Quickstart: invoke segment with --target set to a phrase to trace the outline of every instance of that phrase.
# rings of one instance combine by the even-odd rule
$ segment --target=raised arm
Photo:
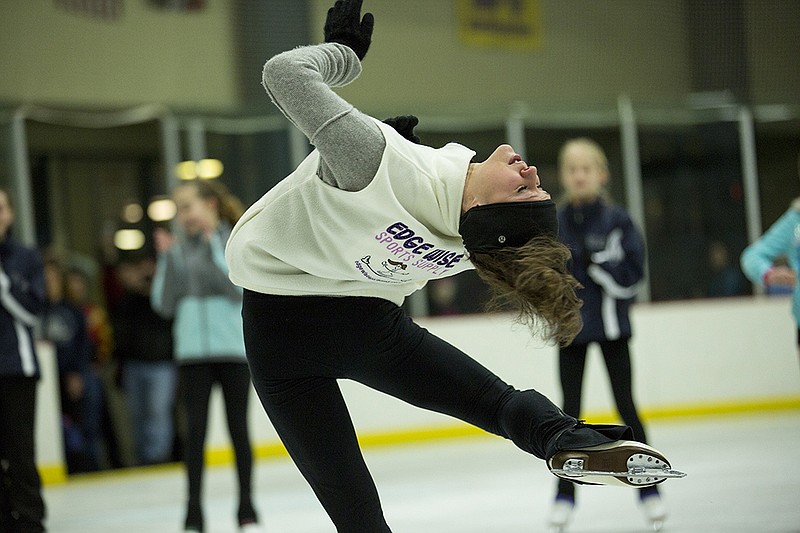
[[[765,277],[772,268],[776,258],[782,255],[790,254],[792,250],[797,228],[800,224],[800,199],[796,199],[791,206],[761,237],[745,248],[740,257],[740,263],[742,270],[750,281],[761,286],[768,284]]]
[[[0,260],[0,306],[4,307],[15,319],[30,327],[36,326],[38,320],[37,313],[41,310],[46,299],[43,269],[41,258],[37,252],[24,250],[29,257],[25,266],[25,272],[17,275],[7,273]]]
[[[385,148],[385,140],[380,130],[371,118],[360,112],[330,89],[347,85],[361,74],[361,62],[370,42],[372,27],[370,13],[359,21],[361,1],[340,1],[329,11],[325,29],[326,43],[297,48],[275,56],[266,63],[262,75],[262,82],[272,101],[291,122],[306,135],[320,153],[323,162],[320,169],[320,177],[327,183],[345,190],[357,191],[366,187],[375,175]]]

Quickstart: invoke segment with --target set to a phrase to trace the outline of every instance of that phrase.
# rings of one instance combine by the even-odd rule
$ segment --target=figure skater
[[[388,532],[378,493],[361,453],[354,427],[336,380],[351,379],[420,407],[450,415],[513,441],[517,446],[561,470],[568,459],[583,460],[587,471],[624,470],[626,461],[636,452],[667,464],[661,453],[631,440],[628,426],[590,426],[568,416],[536,390],[518,391],[456,348],[416,325],[400,306],[404,298],[431,280],[474,268],[495,288],[499,301],[517,306],[520,320],[547,338],[567,344],[580,328],[580,302],[574,292],[577,282],[566,270],[569,249],[557,242],[555,205],[541,187],[536,167],[530,166],[508,145],[500,145],[486,161],[471,162],[475,152],[456,143],[437,149],[413,143],[391,127],[358,111],[330,89],[356,80],[371,41],[374,18],[369,12],[361,19],[361,0],[339,0],[327,13],[324,44],[296,48],[273,57],[263,68],[263,85],[274,103],[317,147],[290,175],[252,205],[235,226],[225,250],[232,281],[244,288],[243,317],[246,351],[255,387],[264,408],[292,458],[340,532]],[[627,477],[586,476],[584,482],[627,483]]]

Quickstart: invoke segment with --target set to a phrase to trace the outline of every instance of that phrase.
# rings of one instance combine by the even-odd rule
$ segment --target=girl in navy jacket
[[[596,142],[586,138],[577,138],[564,143],[559,155],[559,174],[566,201],[558,210],[560,239],[572,250],[571,271],[583,287],[576,291],[584,303],[581,309],[583,328],[570,344],[559,349],[560,377],[566,414],[580,419],[581,390],[588,344],[598,342],[603,354],[618,411],[625,424],[631,427],[637,440],[646,442],[645,432],[633,400],[631,363],[629,351],[629,340],[632,335],[629,310],[643,276],[645,252],[643,239],[624,208],[610,202],[603,191],[609,176],[607,159],[603,150]],[[551,526],[556,529],[565,527],[571,516],[574,505],[575,484],[563,479],[559,481],[555,505],[550,516]],[[657,490],[655,486],[639,490],[645,516],[656,526],[663,522],[667,515]]]
[[[45,299],[45,291],[42,259],[37,250],[18,243],[9,233],[14,217],[10,196],[6,190],[0,188],[0,461],[0,531],[16,531],[35,532],[44,531],[45,505],[41,495],[41,484],[35,461],[34,426],[36,403],[36,384],[40,374],[32,332]]]

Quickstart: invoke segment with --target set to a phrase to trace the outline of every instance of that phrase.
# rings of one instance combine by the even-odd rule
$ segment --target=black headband
[[[462,216],[459,229],[466,249],[471,253],[518,247],[522,246],[535,237],[547,235],[557,239],[558,233],[558,224],[555,203],[551,200],[497,203],[472,207]]]

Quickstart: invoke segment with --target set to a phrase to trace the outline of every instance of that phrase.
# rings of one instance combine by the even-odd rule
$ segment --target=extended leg
[[[253,383],[266,412],[296,465],[311,487],[340,533],[389,532],[389,528],[384,518],[377,490],[362,456],[351,419],[336,380],[338,372],[332,358],[346,357],[340,342],[345,337],[358,344],[356,334],[335,321],[344,313],[352,313],[364,299],[268,296],[245,291],[243,307],[244,335]]]
[[[336,380],[328,378],[308,378],[280,380],[259,379],[254,382],[265,410],[293,460],[313,490],[340,533],[390,532],[384,518],[377,490],[362,456],[351,420]],[[257,363],[254,367],[254,375],[258,373]]]

